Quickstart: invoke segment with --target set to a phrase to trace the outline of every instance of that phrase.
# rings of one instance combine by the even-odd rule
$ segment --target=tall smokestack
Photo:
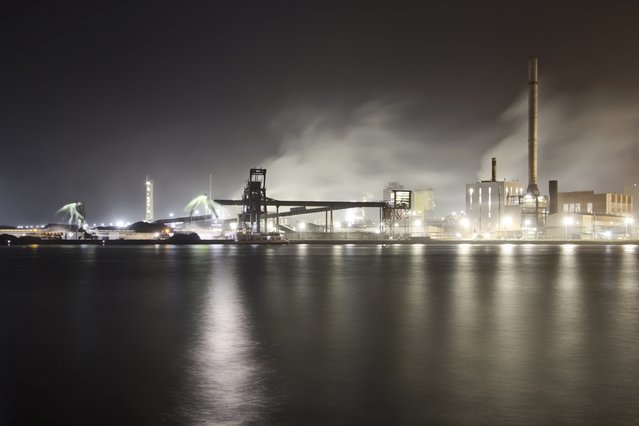
[[[496,180],[496,159],[494,156],[492,159],[492,171],[491,178],[492,182],[495,182]]]
[[[538,57],[529,57],[529,111],[528,164],[528,169],[529,181],[527,189],[527,194],[535,196],[539,196],[539,191],[537,183],[538,171]]]

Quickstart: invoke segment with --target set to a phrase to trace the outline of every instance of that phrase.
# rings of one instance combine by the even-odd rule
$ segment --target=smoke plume
[[[614,96],[609,93],[598,92],[579,96],[552,96],[540,100],[539,143],[539,184],[541,193],[547,193],[547,180],[559,180],[560,191],[594,190],[598,192],[623,192],[624,185],[637,181],[636,159],[639,154],[639,107],[634,98]],[[498,157],[498,179],[513,179],[527,182],[527,96],[523,95],[499,117],[498,125],[508,132],[490,149],[483,154],[477,179],[490,177],[490,157]]]
[[[309,111],[282,114],[274,123],[274,131],[280,134],[283,141],[279,155],[267,161],[266,166],[269,170],[269,195],[275,198],[292,199],[347,200],[381,200],[383,187],[392,181],[400,182],[408,189],[436,188],[436,197],[459,192],[459,171],[455,169],[454,164],[472,164],[472,157],[463,146],[458,147],[423,131],[419,135],[401,128],[399,121],[404,105],[372,102],[345,114]]]
[[[309,108],[281,114],[273,121],[272,130],[282,141],[279,153],[266,161],[264,165],[269,170],[268,189],[270,197],[283,199],[324,200],[380,200],[387,182],[398,181],[408,189],[434,188],[438,214],[464,208],[464,188],[466,183],[490,178],[490,157],[497,157],[497,178],[527,182],[527,94],[523,93],[492,122],[473,127],[458,123],[459,129],[448,133],[431,131],[428,121],[417,130],[407,127],[402,116],[410,106],[404,103],[372,102],[349,111],[317,111]],[[639,156],[639,108],[631,98],[598,93],[581,96],[544,95],[540,99],[539,184],[542,194],[547,193],[547,180],[559,179],[561,191],[593,189],[597,192],[623,192],[623,185],[638,181],[634,158]]]

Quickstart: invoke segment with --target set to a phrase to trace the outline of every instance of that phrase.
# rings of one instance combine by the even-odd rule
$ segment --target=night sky
[[[590,7],[587,2],[480,2],[266,1],[184,2],[159,0],[151,2],[2,2],[0,17],[0,113],[0,224],[42,224],[55,221],[55,211],[67,202],[84,201],[89,223],[142,220],[144,216],[144,181],[147,174],[155,181],[156,218],[181,213],[190,199],[209,190],[209,174],[213,175],[215,198],[239,198],[250,167],[267,167],[269,196],[284,199],[379,199],[385,182],[398,180],[411,189],[434,187],[439,214],[464,207],[464,183],[489,178],[490,157],[498,158],[498,177],[526,181],[526,101],[528,56],[540,56],[540,189],[547,194],[547,180],[558,179],[560,190],[623,191],[624,184],[639,182],[639,24],[639,5],[606,1]]]

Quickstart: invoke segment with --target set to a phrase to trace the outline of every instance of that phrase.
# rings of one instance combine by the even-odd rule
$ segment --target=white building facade
[[[506,237],[522,229],[520,198],[525,192],[524,183],[509,181],[503,181],[482,181],[466,185],[466,213],[468,220],[468,232],[475,234],[488,234],[492,237],[502,236]]]

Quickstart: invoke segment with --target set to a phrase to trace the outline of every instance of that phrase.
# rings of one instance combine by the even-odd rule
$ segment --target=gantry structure
[[[242,208],[237,218],[225,219],[224,222],[229,223],[237,221],[237,228],[247,232],[259,233],[265,231],[267,220],[273,219],[276,229],[280,229],[280,218],[318,213],[325,213],[324,232],[331,233],[335,231],[333,216],[334,211],[356,208],[375,208],[379,210],[380,231],[384,231],[390,236],[398,236],[403,230],[399,225],[406,216],[408,211],[411,207],[410,201],[411,195],[410,191],[397,190],[390,201],[333,201],[311,200],[278,200],[267,196],[266,180],[267,170],[263,168],[251,168],[244,189],[242,199],[216,199],[212,202],[222,206],[238,206]],[[156,220],[163,223],[212,220],[211,215],[189,215],[191,216]],[[289,208],[281,212],[281,208]]]

